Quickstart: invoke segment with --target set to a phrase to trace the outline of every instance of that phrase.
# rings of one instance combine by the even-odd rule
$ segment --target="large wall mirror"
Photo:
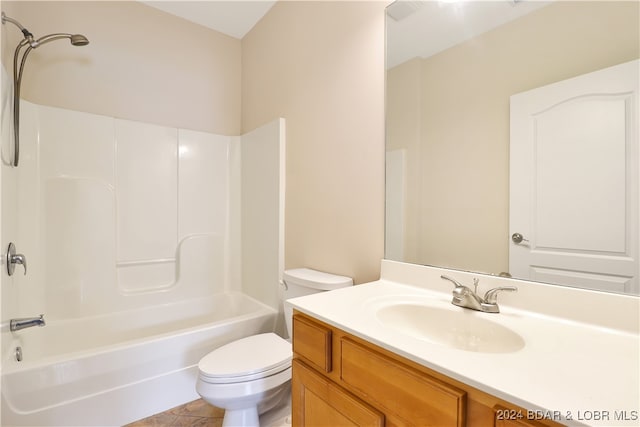
[[[620,293],[638,294],[640,290],[639,271],[640,151],[638,144],[638,59],[640,55],[640,4],[636,1],[398,1],[387,7],[387,67],[386,224],[385,255],[387,259]]]

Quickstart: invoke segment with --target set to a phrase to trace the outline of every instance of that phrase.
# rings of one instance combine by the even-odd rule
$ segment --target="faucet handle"
[[[441,278],[445,280],[447,280],[453,283],[456,289],[457,288],[464,288],[465,286],[461,284],[461,283],[454,279],[445,275],[441,275]]]
[[[15,244],[11,242],[8,247],[6,257],[7,272],[9,276],[13,275],[15,269],[15,265],[18,264],[22,265],[24,269],[24,276],[27,272],[27,262],[26,257],[22,254],[17,254]]]
[[[499,287],[491,289],[485,293],[484,298],[484,302],[487,304],[496,304],[497,302],[497,296],[498,292],[504,291],[517,292],[517,287],[510,286],[506,286],[504,287]]]

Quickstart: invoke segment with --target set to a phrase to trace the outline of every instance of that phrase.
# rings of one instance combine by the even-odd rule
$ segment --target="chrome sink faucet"
[[[500,287],[491,289],[485,293],[484,298],[478,295],[477,290],[479,279],[474,278],[474,290],[473,290],[454,279],[441,274],[441,278],[452,282],[455,286],[453,293],[452,304],[465,308],[469,308],[478,311],[490,313],[499,313],[499,307],[497,303],[497,294],[502,291],[517,291],[517,288],[512,286]]]

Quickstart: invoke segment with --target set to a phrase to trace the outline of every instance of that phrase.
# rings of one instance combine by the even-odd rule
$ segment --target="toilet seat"
[[[274,333],[265,333],[244,338],[225,345],[211,352],[199,361],[200,379],[205,382],[215,384],[223,384],[245,382],[274,375],[291,367],[292,351],[291,344]]]

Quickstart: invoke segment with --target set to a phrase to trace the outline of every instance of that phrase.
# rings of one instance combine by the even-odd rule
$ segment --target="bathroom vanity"
[[[639,346],[637,326],[639,302],[635,296],[605,295],[588,291],[482,276],[479,287],[484,290],[507,283],[517,285],[518,292],[499,296],[500,313],[483,313],[451,305],[451,285],[440,278],[443,269],[406,264],[384,260],[380,281],[289,301],[295,310],[293,349],[292,412],[294,425],[447,426],[638,425],[639,377],[638,360]],[[472,283],[473,273],[446,271],[463,283]],[[597,306],[589,300],[598,297]]]
[[[299,313],[294,316],[295,330],[292,395],[294,425],[359,425],[376,426],[405,425],[428,426],[519,426],[560,425],[545,418],[550,418],[554,415],[531,411],[517,406],[420,365],[385,349],[311,317]]]

